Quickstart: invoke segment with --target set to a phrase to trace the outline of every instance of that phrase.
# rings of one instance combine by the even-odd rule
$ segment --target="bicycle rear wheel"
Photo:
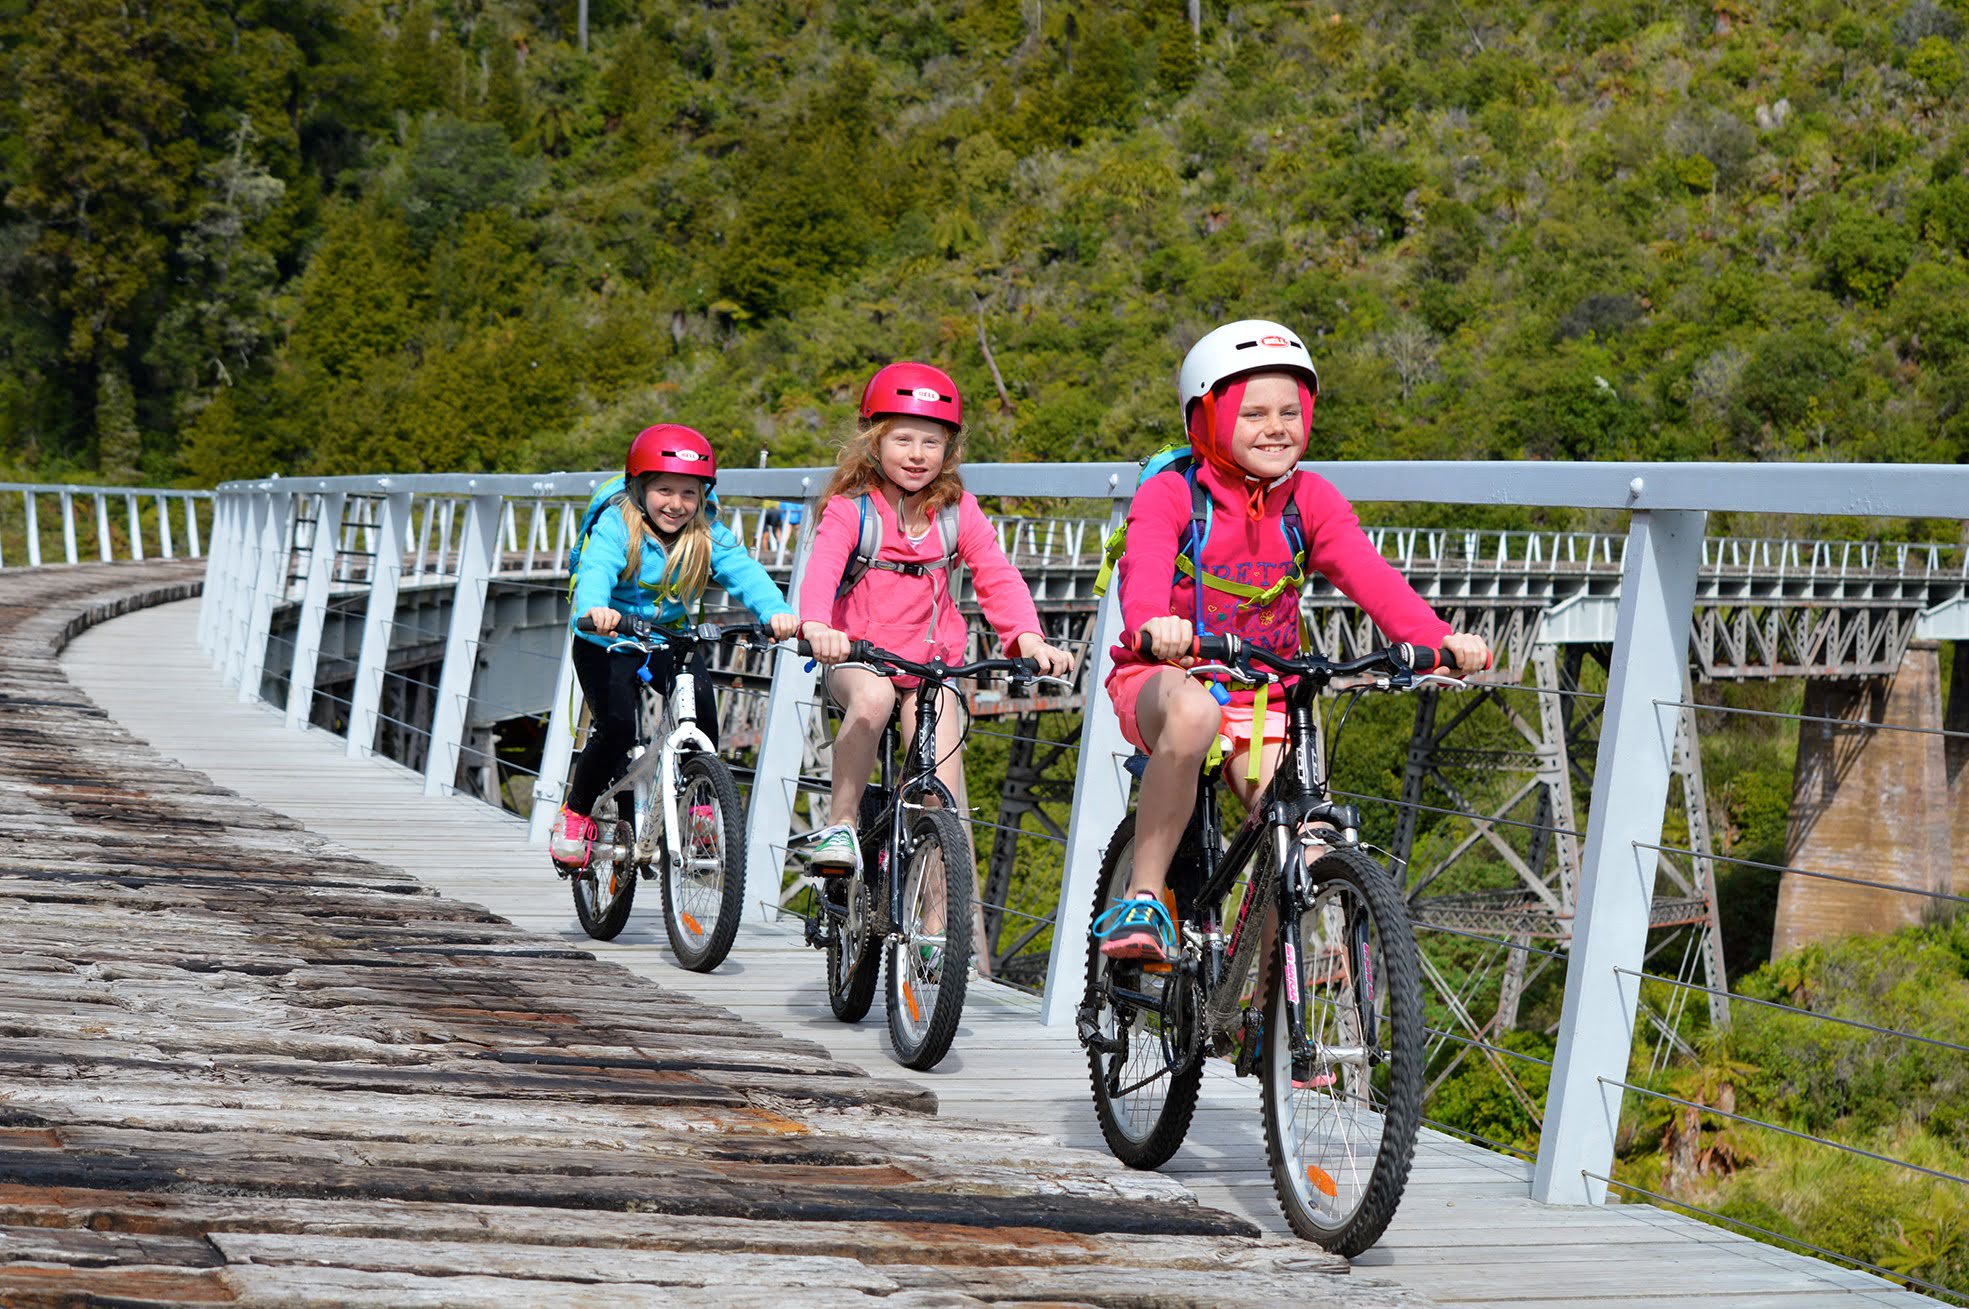
[[[584,931],[593,939],[612,940],[624,929],[632,912],[638,877],[632,862],[627,859],[599,864],[592,860],[588,867],[575,872],[569,879],[577,918]],[[623,831],[634,832],[635,802],[627,792],[618,792],[615,798],[617,824]]]
[[[888,986],[885,998],[891,1046],[905,1067],[923,1071],[935,1066],[950,1049],[964,1002],[972,944],[973,866],[962,824],[949,809],[924,808],[912,821],[909,857],[903,870],[902,920],[888,948]]]
[[[879,963],[873,956],[873,903],[869,888],[880,885],[878,874],[887,830],[878,827],[886,806],[887,796],[880,788],[871,786],[864,791],[858,809],[856,824],[864,871],[860,877],[839,876],[820,879],[821,897],[826,903],[817,910],[826,916],[825,948],[829,1007],[839,1021],[856,1024],[869,1013],[879,975]]]
[[[679,963],[689,971],[708,972],[723,962],[731,949],[742,912],[745,854],[742,808],[735,782],[725,764],[715,756],[697,751],[681,759],[677,802],[683,852],[681,867],[666,858],[661,885],[666,933]]]
[[[1387,871],[1358,849],[1333,849],[1312,863],[1307,881],[1312,900],[1282,930],[1273,965],[1261,1053],[1268,1162],[1283,1213],[1297,1234],[1350,1257],[1374,1245],[1398,1208],[1411,1164],[1420,1121],[1424,1048],[1419,959],[1401,894]],[[1303,1000],[1301,1058],[1295,1075],[1287,988],[1295,986]]]
[[[1138,963],[1110,960],[1099,952],[1099,940],[1089,937],[1086,993],[1080,1013],[1081,1034],[1088,1051],[1093,1099],[1104,1140],[1117,1159],[1134,1168],[1155,1169],[1168,1160],[1182,1144],[1195,1111],[1203,1072],[1199,1042],[1193,1029],[1199,1013],[1192,986],[1180,971],[1148,972]],[[1111,901],[1126,894],[1132,872],[1136,818],[1131,813],[1116,829],[1105,852],[1092,913],[1097,917]]]

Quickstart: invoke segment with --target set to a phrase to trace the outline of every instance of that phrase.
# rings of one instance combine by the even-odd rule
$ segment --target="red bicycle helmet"
[[[717,468],[714,452],[705,437],[695,430],[681,425],[664,423],[645,428],[631,443],[625,461],[625,478],[632,479],[643,474],[670,473],[703,478],[708,486],[715,486]]]
[[[962,426],[962,402],[956,385],[946,372],[926,364],[904,361],[890,364],[878,370],[867,383],[860,403],[860,417],[865,421],[881,415],[905,414],[927,417],[957,428]]]

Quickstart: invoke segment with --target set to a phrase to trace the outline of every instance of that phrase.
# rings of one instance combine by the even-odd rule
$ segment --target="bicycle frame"
[[[665,641],[677,654],[677,672],[668,698],[645,686],[638,733],[644,738],[631,748],[630,765],[622,777],[598,796],[594,809],[605,813],[603,806],[627,790],[636,802],[630,848],[616,855],[647,866],[656,854],[656,829],[650,820],[652,806],[660,813],[667,872],[680,871],[684,854],[676,797],[679,761],[687,750],[716,751],[708,736],[697,726],[695,679],[688,660],[698,642],[694,636]],[[648,741],[660,731],[663,719],[672,718],[677,724],[653,751]],[[634,788],[651,780],[653,774],[657,784],[639,797]],[[646,650],[649,643],[625,640],[619,644]]]
[[[949,683],[926,678],[919,682],[913,736],[903,762],[903,780],[900,789],[895,782],[898,715],[893,714],[883,730],[879,751],[881,794],[886,798],[882,821],[887,833],[882,848],[889,856],[884,890],[889,924],[902,922],[904,878],[892,874],[906,866],[910,855],[906,817],[914,799],[914,807],[920,807],[925,797],[934,797],[955,813],[957,807],[954,796],[935,774],[937,764],[936,749],[937,702],[945,690],[953,690]]]

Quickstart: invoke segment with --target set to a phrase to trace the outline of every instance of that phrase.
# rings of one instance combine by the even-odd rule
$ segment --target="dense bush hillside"
[[[1195,38],[1183,0],[759,0],[698,4],[592,0],[590,50],[574,46],[575,0],[0,0],[0,456],[19,473],[190,480],[277,470],[517,468],[608,463],[627,429],[659,415],[701,424],[734,459],[819,457],[871,362],[906,353],[952,366],[981,417],[974,454],[1020,459],[1136,453],[1171,435],[1174,362],[1196,333],[1228,315],[1275,314],[1315,337],[1325,376],[1316,452],[1348,456],[1962,459],[1969,450],[1969,160],[1961,0],[1868,6],[1817,0],[1203,4]]]

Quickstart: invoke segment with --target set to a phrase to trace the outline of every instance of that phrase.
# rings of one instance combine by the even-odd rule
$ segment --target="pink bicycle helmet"
[[[632,479],[642,474],[671,473],[703,478],[708,486],[715,486],[717,471],[715,455],[707,439],[697,431],[686,426],[664,423],[645,428],[631,443],[625,461],[625,478]]]
[[[860,403],[860,418],[866,421],[882,415],[906,414],[927,417],[957,428],[962,426],[962,402],[956,385],[946,372],[926,364],[904,361],[890,364],[878,370],[867,383]]]

